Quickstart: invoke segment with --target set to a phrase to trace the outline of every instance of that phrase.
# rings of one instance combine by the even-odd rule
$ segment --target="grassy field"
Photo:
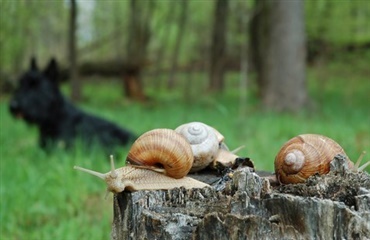
[[[117,81],[96,81],[92,84],[85,82],[83,108],[113,121],[139,134],[152,129],[161,127],[172,128],[189,121],[202,121],[213,126],[223,133],[230,148],[235,148],[241,145],[246,146],[239,154],[253,158],[257,169],[273,171],[273,163],[274,157],[284,143],[292,137],[302,133],[318,133],[329,136],[341,144],[351,158],[355,161],[363,150],[367,151],[366,161],[370,158],[370,87],[368,63],[370,59],[368,55],[352,56],[341,58],[322,66],[311,67],[308,71],[309,89],[312,100],[311,108],[295,115],[261,111],[253,90],[249,91],[247,103],[240,104],[237,73],[228,75],[230,82],[228,91],[218,96],[204,95],[201,88],[193,88],[185,93],[179,90],[167,93],[156,86],[153,79],[148,84],[148,94],[156,101],[147,105],[134,104],[121,99],[121,87]],[[77,151],[68,153],[58,150],[50,154],[45,153],[37,147],[37,132],[35,128],[27,126],[24,122],[14,120],[8,113],[7,106],[10,96],[0,96],[0,149],[1,203],[0,207],[1,239],[109,239],[112,216],[112,195],[105,199],[105,186],[103,182],[88,175],[73,170],[73,166],[77,165],[103,172],[109,171],[108,157],[99,152],[87,152]],[[205,77],[194,74],[185,76],[178,80],[192,79],[193,84],[204,85]],[[124,159],[115,159],[118,166],[123,164]],[[121,149],[125,155],[128,149]]]

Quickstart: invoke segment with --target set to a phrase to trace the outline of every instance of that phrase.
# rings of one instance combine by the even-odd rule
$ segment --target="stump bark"
[[[247,239],[370,239],[370,174],[352,172],[347,169],[340,171],[335,170],[324,176],[314,176],[303,184],[288,185],[272,187],[267,179],[259,176],[248,167],[244,167],[235,171],[229,181],[225,181],[221,191],[213,187],[187,190],[183,188],[168,190],[128,192],[119,193],[114,196],[114,218],[111,235],[112,239]]]

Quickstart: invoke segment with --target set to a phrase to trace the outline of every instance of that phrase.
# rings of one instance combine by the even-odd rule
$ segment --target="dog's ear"
[[[30,64],[30,70],[37,71],[38,71],[38,69],[37,62],[35,57],[34,55],[31,59]]]
[[[45,68],[44,73],[47,77],[50,80],[56,83],[58,82],[58,78],[59,72],[57,63],[55,59],[53,57],[49,62],[47,67]]]

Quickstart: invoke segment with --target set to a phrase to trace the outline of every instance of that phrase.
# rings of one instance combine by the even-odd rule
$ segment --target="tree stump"
[[[170,190],[124,192],[114,195],[114,218],[111,235],[112,239],[254,239],[370,239],[370,175],[363,172],[358,173],[349,171],[348,168],[340,170],[334,168],[329,174],[322,176],[313,176],[304,184],[287,185],[272,187],[267,179],[259,176],[248,167],[244,167],[235,171],[229,181],[225,181],[221,191],[214,188],[192,189],[188,190],[181,188]],[[335,157],[334,161],[342,161],[343,159]]]

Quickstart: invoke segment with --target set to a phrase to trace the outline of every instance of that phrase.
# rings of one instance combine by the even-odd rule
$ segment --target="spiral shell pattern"
[[[155,129],[141,135],[133,144],[126,159],[132,164],[158,167],[164,169],[166,175],[175,178],[181,178],[187,175],[193,163],[193,154],[190,145],[184,137],[173,130],[169,129]]]
[[[203,169],[207,167],[215,158],[218,152],[219,146],[219,138],[220,138],[213,128],[203,123],[199,122],[192,122],[190,123],[184,124],[176,128],[175,131],[179,133],[185,137],[190,144],[194,157],[194,161],[193,166],[189,172],[195,172]]]
[[[334,158],[338,154],[346,155],[342,147],[333,140],[325,136],[314,134],[304,134],[295,137],[286,142],[278,153],[275,159],[275,170],[277,179],[282,183],[301,183],[311,176],[317,173],[321,175],[329,172],[330,168],[330,163]],[[354,164],[347,158],[350,166]]]

